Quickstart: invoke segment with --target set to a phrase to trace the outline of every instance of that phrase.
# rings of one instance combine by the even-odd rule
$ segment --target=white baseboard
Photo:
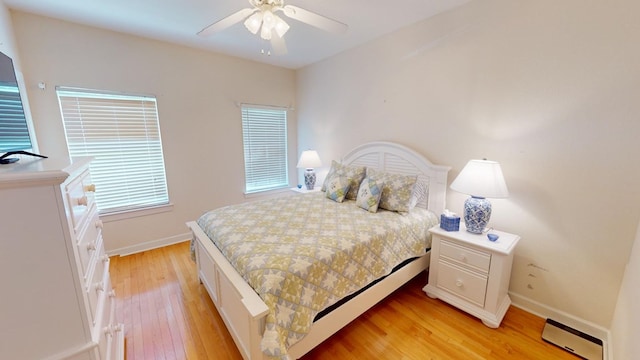
[[[121,248],[109,250],[107,253],[110,256],[116,256],[114,255],[124,256],[133,254],[154,249],[187,241],[190,241],[192,237],[192,233],[185,233],[161,239],[150,241],[143,243]]]
[[[510,291],[509,294],[512,301],[512,305],[543,318],[550,318],[578,330],[595,337],[603,341],[603,360],[614,360],[608,345],[610,342],[610,330],[585,320],[548,306],[516,293]]]

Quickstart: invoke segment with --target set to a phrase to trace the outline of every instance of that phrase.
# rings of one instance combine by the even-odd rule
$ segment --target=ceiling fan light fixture
[[[276,18],[277,16],[273,14],[270,10],[263,10],[262,14],[263,14],[262,18],[263,24],[263,28],[265,27],[269,29],[270,31],[275,26],[276,22]]]
[[[242,9],[209,25],[196,34],[200,36],[206,36],[217,33],[238,23],[242,22],[249,32],[255,35],[259,35],[263,40],[269,41],[274,54],[278,55],[287,53],[286,46],[284,42],[284,35],[289,32],[290,27],[288,23],[276,14],[281,11],[284,16],[320,29],[337,33],[343,33],[348,29],[347,25],[326,17],[304,9],[291,5],[284,5],[285,0],[248,0],[252,7]]]
[[[263,21],[263,16],[262,12],[257,12],[255,13],[245,20],[244,24],[247,29],[253,34],[257,34],[257,33],[261,26]]]
[[[287,31],[288,31],[290,27],[286,22],[276,15],[274,15],[275,19],[275,24],[274,28],[278,36],[282,38]]]
[[[272,29],[267,27],[263,24],[260,35],[261,38],[265,40],[271,40],[272,34]]]

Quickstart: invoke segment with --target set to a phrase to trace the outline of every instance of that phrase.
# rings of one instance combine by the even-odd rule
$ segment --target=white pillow
[[[415,206],[423,201],[427,198],[428,190],[428,184],[426,181],[418,180],[415,184],[411,195],[410,204],[410,209],[413,209]]]

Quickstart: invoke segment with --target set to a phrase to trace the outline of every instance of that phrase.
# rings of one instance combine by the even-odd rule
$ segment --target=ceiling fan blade
[[[286,5],[281,9],[287,17],[303,22],[320,29],[334,33],[344,33],[349,27],[345,24],[340,22],[323,16],[296,6],[290,5]]]
[[[278,36],[275,32],[275,30],[272,30],[272,34],[270,42],[271,42],[271,47],[273,51],[274,55],[283,55],[287,54],[287,48],[283,37]]]
[[[256,8],[245,8],[222,19],[206,27],[196,34],[202,36],[207,36],[219,31],[223,30],[241,21],[249,16],[259,10]]]

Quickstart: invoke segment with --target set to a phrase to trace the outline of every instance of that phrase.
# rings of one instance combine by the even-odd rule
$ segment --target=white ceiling
[[[349,28],[345,34],[332,34],[282,16],[291,28],[284,38],[289,52],[285,55],[265,55],[260,52],[264,46],[258,35],[249,33],[241,22],[219,33],[206,37],[196,36],[197,32],[212,23],[250,5],[247,0],[1,0],[10,8],[68,21],[209,50],[283,67],[297,69],[329,57],[401,28],[463,4],[471,0],[316,0],[286,0],[284,4],[291,4],[347,24]]]

